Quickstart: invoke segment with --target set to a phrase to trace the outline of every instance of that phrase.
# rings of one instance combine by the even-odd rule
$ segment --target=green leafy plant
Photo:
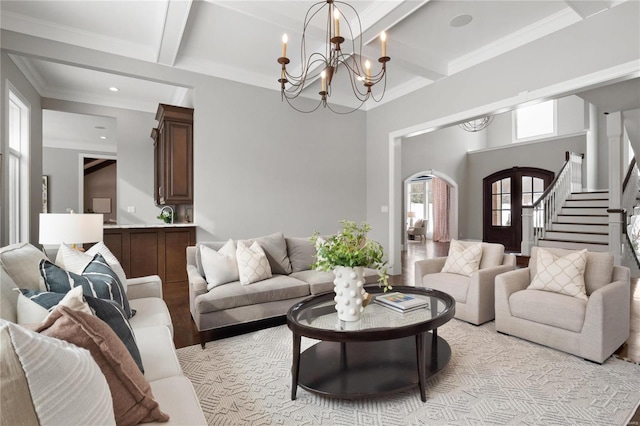
[[[176,219],[176,215],[171,213],[170,211],[164,210],[156,217],[161,220],[162,220],[166,223],[171,223],[172,219],[172,215],[174,220]]]
[[[384,250],[378,242],[366,238],[366,234],[373,228],[365,222],[358,226],[354,221],[343,220],[339,222],[343,225],[342,231],[337,234],[327,237],[323,237],[316,231],[310,239],[316,247],[316,258],[312,267],[317,270],[328,271],[333,271],[336,266],[353,267],[371,267],[377,269],[379,277],[378,282],[385,292],[393,288],[388,282],[387,263],[384,259]]]

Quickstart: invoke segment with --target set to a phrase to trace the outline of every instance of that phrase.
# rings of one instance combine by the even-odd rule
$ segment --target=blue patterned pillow
[[[45,288],[51,292],[66,294],[70,290],[78,286],[83,286],[83,295],[103,299],[113,300],[123,308],[127,318],[131,318],[136,312],[131,310],[122,284],[117,275],[109,266],[103,257],[98,253],[86,267],[80,276],[63,269],[45,259],[41,260],[39,266],[40,273],[44,280]]]
[[[83,296],[87,303],[96,316],[107,324],[115,333],[125,345],[134,360],[140,369],[143,374],[144,369],[134,333],[122,308],[118,303],[112,300],[96,298],[84,295]],[[22,294],[26,297],[49,311],[53,310],[65,296],[66,294],[27,289],[19,289]]]

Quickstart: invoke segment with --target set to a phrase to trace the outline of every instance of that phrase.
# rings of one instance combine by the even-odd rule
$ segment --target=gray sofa
[[[151,276],[142,278],[129,279],[127,283],[127,295],[131,308],[137,311],[135,316],[130,321],[144,367],[144,377],[149,383],[154,397],[162,411],[170,416],[169,423],[156,423],[167,425],[206,425],[206,420],[191,382],[184,376],[177,358],[173,341],[173,331],[171,319],[166,305],[162,299],[162,284],[158,276]],[[36,290],[45,290],[41,287],[38,266],[41,259],[47,258],[40,250],[29,244],[17,244],[0,248],[0,295],[1,299],[0,316],[3,320],[18,323],[18,293],[14,288],[26,288]],[[3,406],[3,410],[19,410],[21,407]]]
[[[315,271],[309,268],[315,259],[315,247],[308,238],[295,238],[285,237],[281,232],[249,240],[257,241],[264,250],[273,273],[273,277],[248,285],[242,285],[238,280],[208,289],[200,254],[200,247],[205,246],[215,250],[220,250],[226,242],[202,242],[195,246],[187,247],[186,253],[189,284],[190,310],[194,321],[200,334],[201,344],[204,348],[206,341],[215,339],[215,332],[229,326],[248,323],[286,315],[289,308],[299,301],[312,295],[333,291],[334,272]],[[365,284],[377,283],[379,275],[375,269],[365,268]]]

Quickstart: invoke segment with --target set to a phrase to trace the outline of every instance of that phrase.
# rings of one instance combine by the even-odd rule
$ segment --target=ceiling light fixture
[[[105,140],[107,139],[107,136],[100,136],[100,139]]]
[[[459,127],[468,132],[477,132],[482,130],[489,126],[493,120],[495,116],[488,116],[472,120],[459,124]]]
[[[117,87],[113,86],[108,88],[110,89],[109,90],[112,92],[117,92],[120,90]]]
[[[369,99],[379,102],[383,98],[386,87],[386,64],[390,59],[386,53],[386,35],[383,31],[380,36],[381,44],[381,57],[377,59],[381,66],[380,71],[372,75],[371,62],[367,59],[363,64],[362,46],[363,42],[361,21],[355,9],[344,1],[324,0],[312,5],[305,17],[301,42],[301,62],[299,74],[291,74],[286,67],[290,62],[286,52],[288,40],[286,33],[282,40],[282,55],[277,61],[281,66],[281,75],[278,81],[281,85],[281,97],[288,102],[291,107],[300,112],[309,113],[317,110],[320,105],[327,107],[334,112],[344,114],[356,111]],[[326,100],[331,96],[334,77],[338,74],[339,68],[342,68],[350,83],[353,93],[360,103],[355,109],[344,112],[334,110]],[[310,22],[327,6],[325,52],[313,52],[307,57],[307,48],[306,43],[307,29],[313,27]],[[303,110],[292,103],[305,89],[305,88],[318,79],[321,79],[320,102],[310,110]],[[372,89],[379,82],[384,82],[379,97],[373,96]],[[345,22],[347,41],[340,31],[340,19]],[[350,52],[343,52],[343,42],[351,47]],[[351,23],[357,24],[356,33],[352,30]]]

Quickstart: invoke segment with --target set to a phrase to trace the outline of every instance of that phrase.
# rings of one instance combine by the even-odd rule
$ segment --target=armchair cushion
[[[466,276],[458,274],[440,272],[423,276],[422,285],[428,288],[432,288],[443,291],[449,294],[459,303],[466,303],[469,287],[472,281]]]
[[[468,276],[479,269],[480,262],[483,252],[482,247],[482,243],[476,243],[464,245],[455,239],[451,241],[448,256],[442,269],[441,273],[447,273],[458,274]]]
[[[526,289],[528,290],[518,291],[512,294],[509,299],[509,305],[513,316],[519,318],[579,333],[582,329],[584,322],[587,302],[572,296],[537,290]]]
[[[539,248],[536,264],[536,274],[527,289],[548,291],[575,297],[582,300],[587,300],[584,278],[584,274],[586,262],[587,249],[573,252],[561,257],[559,257],[544,249]]]

